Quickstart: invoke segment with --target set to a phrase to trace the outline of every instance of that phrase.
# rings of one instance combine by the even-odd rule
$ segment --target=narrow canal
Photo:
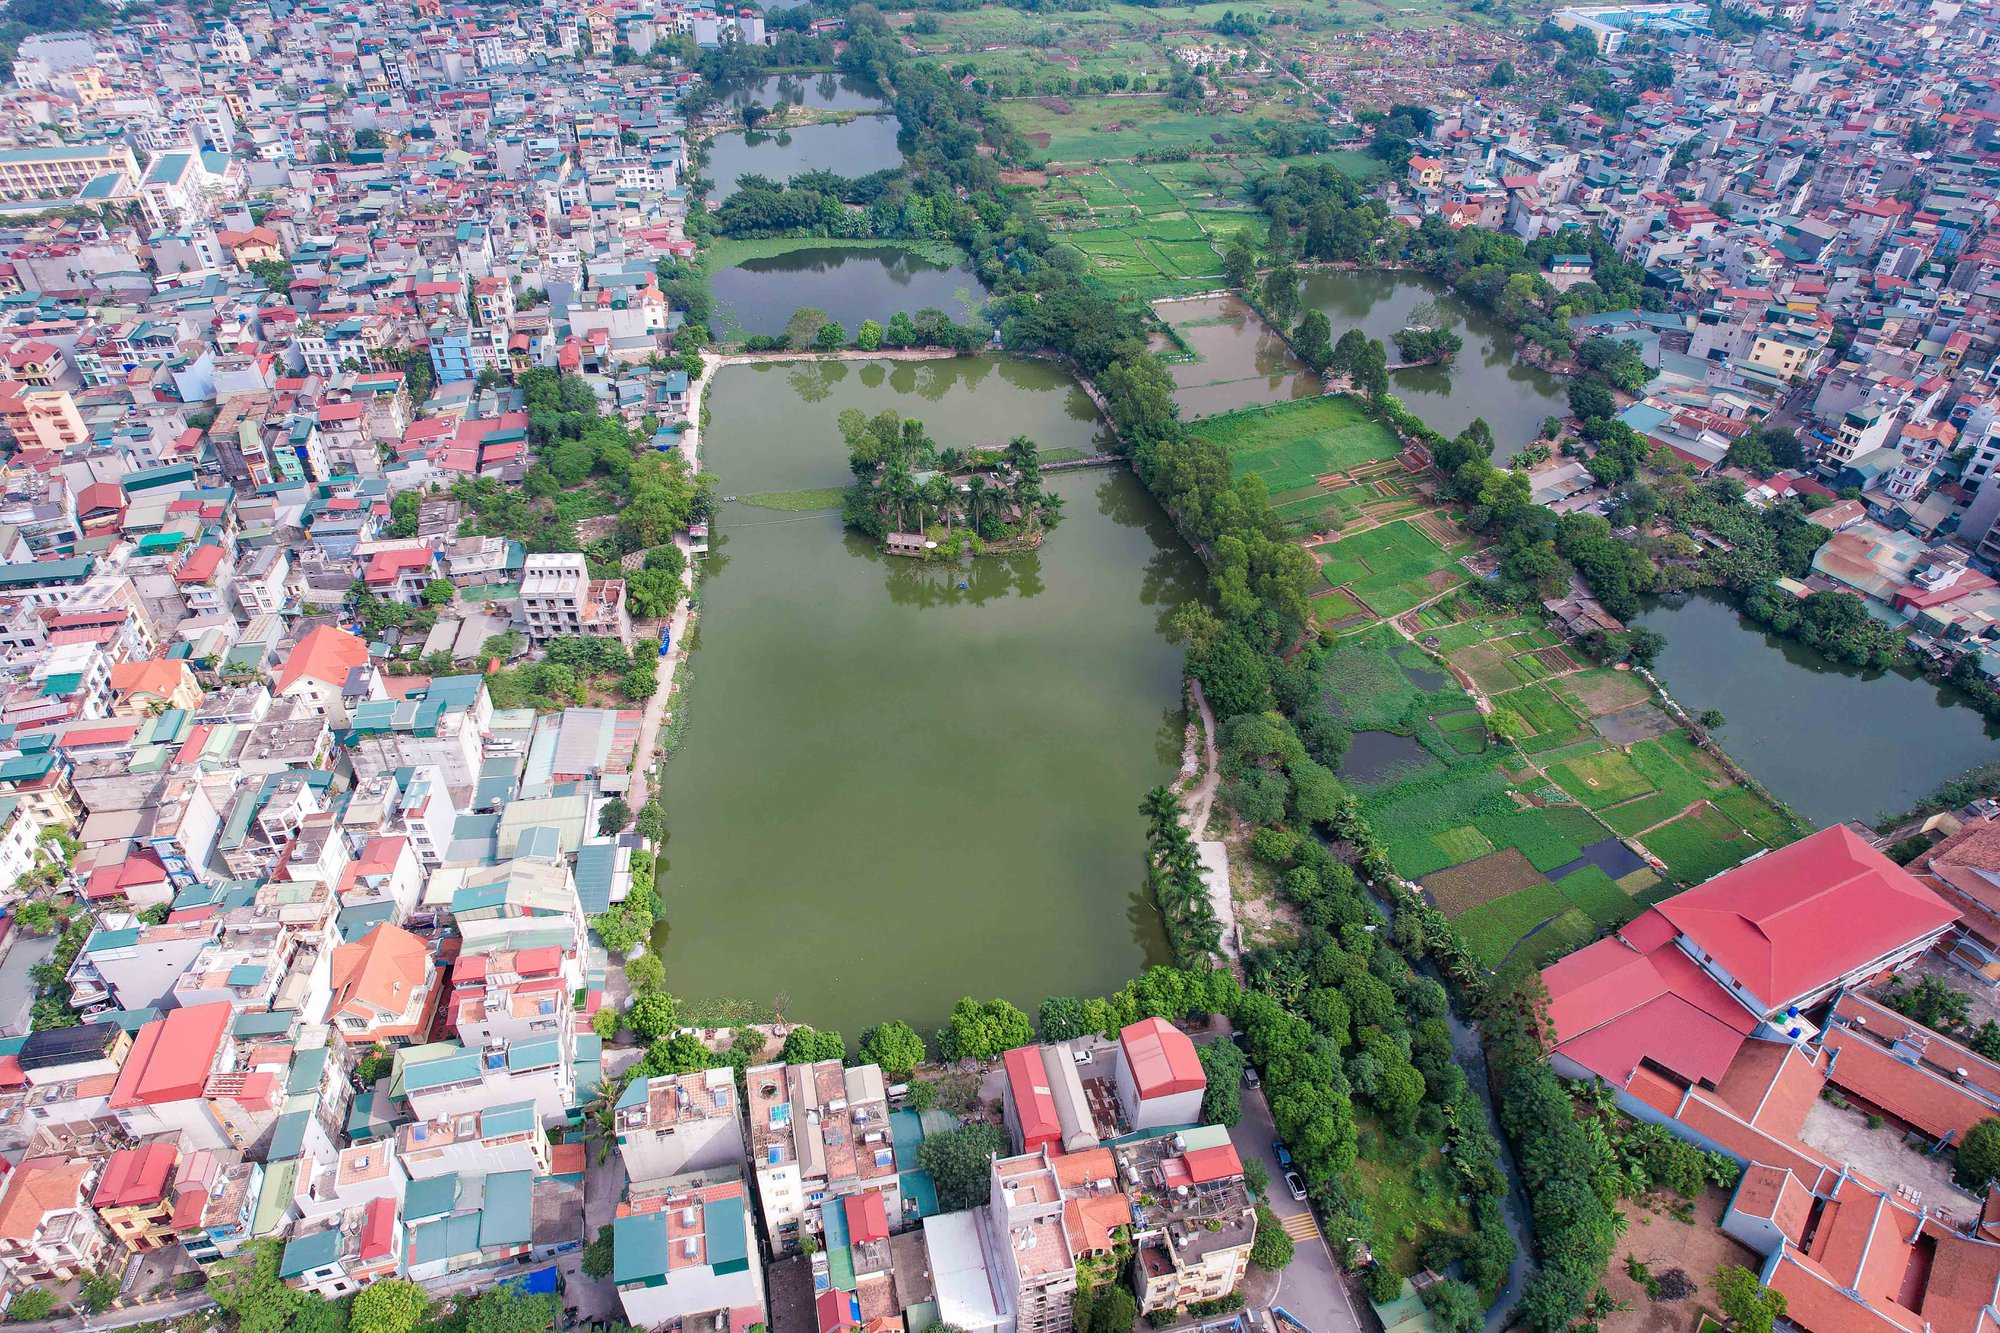
[[[666,770],[670,833],[660,879],[670,916],[659,943],[676,994],[782,1004],[785,1017],[845,1032],[891,1017],[930,1027],[963,995],[1004,996],[1031,1010],[1047,993],[1102,994],[1166,954],[1145,888],[1139,797],[1178,769],[1181,650],[1163,634],[1164,616],[1203,587],[1200,566],[1128,471],[1090,470],[1051,478],[1067,507],[1042,549],[948,568],[889,558],[842,530],[837,514],[724,504],[703,582],[687,736]],[[749,365],[719,371],[703,458],[729,495],[837,486],[849,479],[835,418],[845,406],[921,417],[940,444],[968,446],[1026,433],[1045,448],[1097,449],[1103,426],[1064,373],[1046,364],[983,356],[943,362]]]

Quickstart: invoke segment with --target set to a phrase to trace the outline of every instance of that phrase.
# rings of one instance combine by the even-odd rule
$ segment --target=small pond
[[[1207,416],[1260,404],[1318,395],[1324,384],[1246,302],[1233,294],[1157,304],[1155,310],[1193,351],[1193,359],[1171,359],[1168,368],[1176,386],[1175,398],[1185,419]]]
[[[708,161],[701,173],[714,183],[710,197],[718,202],[733,193],[741,176],[759,175],[781,183],[808,171],[825,170],[847,177],[860,177],[901,166],[904,157],[898,144],[899,124],[891,114],[859,114],[849,121],[807,124],[774,132],[734,130],[715,135],[707,144]]]
[[[1342,759],[1337,775],[1344,781],[1359,785],[1372,785],[1384,782],[1408,770],[1421,767],[1434,762],[1429,752],[1416,738],[1378,729],[1353,732],[1351,745]]]

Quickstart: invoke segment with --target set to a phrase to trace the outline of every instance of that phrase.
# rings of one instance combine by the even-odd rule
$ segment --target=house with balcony
[[[822,1209],[854,1194],[879,1193],[887,1218],[902,1221],[903,1203],[890,1132],[886,1088],[878,1065],[846,1067],[836,1059],[808,1065],[765,1064],[746,1071],[750,1158],[761,1208],[776,1248],[782,1252],[808,1232],[824,1232]]]
[[[26,1159],[0,1179],[0,1270],[16,1288],[59,1285],[106,1270],[121,1250],[92,1208],[90,1200],[101,1164],[94,1159],[45,1156]]]
[[[391,1079],[391,1095],[408,1099],[412,1112],[422,1120],[452,1118],[499,1104],[531,1103],[543,1125],[565,1123],[576,1099],[571,1035],[566,1027],[556,1035],[476,1047],[448,1041],[399,1049]]]
[[[176,1239],[172,1221],[174,1209],[174,1177],[181,1153],[173,1140],[161,1139],[118,1150],[106,1158],[91,1199],[99,1218],[120,1244],[134,1251],[154,1250]]]
[[[394,1046],[422,1039],[430,1030],[440,989],[436,967],[426,942],[395,925],[382,922],[356,941],[333,948],[331,958],[331,999],[327,1018],[342,1042],[357,1049],[377,1044]]]

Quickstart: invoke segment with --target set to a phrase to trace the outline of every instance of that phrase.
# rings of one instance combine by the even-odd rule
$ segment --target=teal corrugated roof
[[[296,1095],[310,1092],[320,1086],[330,1052],[325,1046],[296,1052],[290,1066],[287,1087],[287,1095]]]
[[[288,1034],[299,1015],[291,1011],[273,1011],[269,1012],[244,1012],[235,1018],[232,1028],[233,1035],[245,1038],[268,1037]]]
[[[488,1137],[514,1133],[530,1132],[538,1127],[539,1121],[533,1102],[521,1102],[486,1109],[480,1114],[481,1133]]]
[[[312,1111],[308,1109],[283,1112],[276,1121],[270,1146],[266,1156],[266,1161],[278,1161],[297,1157],[303,1152],[305,1135],[312,1118]]]
[[[530,1172],[523,1170],[489,1174],[485,1179],[485,1194],[480,1223],[479,1244],[480,1249],[527,1244],[531,1239],[533,1179]]]
[[[245,964],[232,967],[227,976],[227,985],[231,987],[253,987],[263,982],[267,974],[267,970],[263,965]]]
[[[405,1188],[402,1215],[405,1221],[412,1223],[449,1214],[455,1208],[459,1190],[459,1178],[454,1172],[439,1176],[411,1180]]]
[[[616,1218],[613,1222],[614,1262],[613,1277],[614,1285],[663,1279],[666,1273],[668,1241],[666,1216],[662,1211]]]
[[[574,881],[579,900],[586,914],[593,916],[608,911],[617,861],[617,848],[614,843],[591,843],[579,848],[575,858]]]
[[[744,1199],[738,1197],[712,1200],[703,1205],[704,1244],[708,1263],[718,1274],[741,1271],[748,1267],[748,1237],[745,1222]]]
[[[476,1078],[480,1072],[478,1053],[470,1051],[460,1051],[449,1056],[406,1064],[403,1076],[403,1089],[405,1093],[421,1090]]]
[[[296,1237],[287,1242],[281,1261],[280,1277],[290,1279],[335,1262],[340,1256],[340,1230],[337,1225],[305,1236]]]
[[[560,1042],[558,1038],[552,1036],[513,1043],[507,1050],[507,1067],[511,1070],[539,1068],[559,1063],[562,1057]]]

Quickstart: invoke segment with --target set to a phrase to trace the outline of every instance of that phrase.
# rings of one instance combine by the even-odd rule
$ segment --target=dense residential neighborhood
[[[617,1333],[1364,1333],[1986,1333],[2000,1326],[2000,15],[1994,0],[1741,0],[1561,6],[1489,1],[858,3],[11,0],[0,28],[0,875],[0,1318],[25,1328],[217,1333]]]

